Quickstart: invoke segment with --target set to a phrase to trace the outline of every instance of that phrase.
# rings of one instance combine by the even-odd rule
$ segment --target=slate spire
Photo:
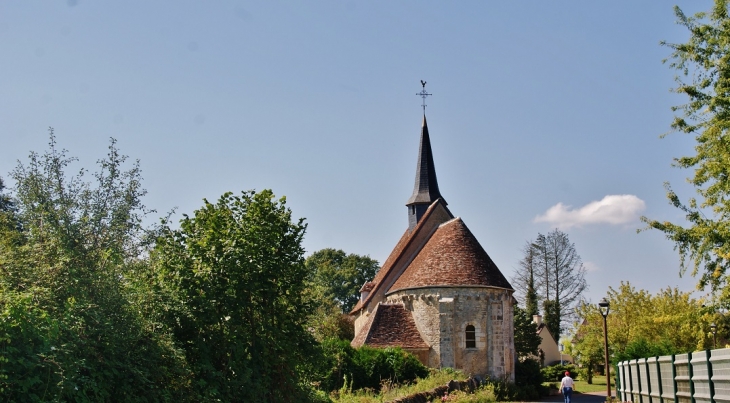
[[[420,142],[418,162],[417,164],[414,190],[406,205],[408,209],[409,229],[413,229],[416,225],[427,209],[433,202],[442,197],[439,191],[430,141],[426,118],[424,113]]]

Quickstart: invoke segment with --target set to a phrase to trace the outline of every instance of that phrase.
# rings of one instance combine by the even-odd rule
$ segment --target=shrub
[[[563,378],[566,371],[570,373],[572,378],[575,380],[579,380],[579,375],[578,371],[575,366],[571,364],[567,364],[563,365],[558,364],[542,368],[541,370],[544,380],[550,382],[557,381],[559,382]]]
[[[522,361],[518,361],[515,370],[515,376],[516,400],[524,401],[537,399],[547,394],[547,390],[542,385],[544,379],[541,370],[540,365],[535,359],[529,359]]]
[[[394,383],[408,383],[427,376],[430,372],[414,356],[399,348],[391,348],[381,349],[366,347],[355,349],[351,347],[348,341],[342,340],[330,339],[324,341],[321,346],[324,358],[318,381],[321,389],[327,391],[341,389],[344,385],[344,380],[347,376],[348,382],[347,388],[354,390],[368,388],[379,391],[384,380]]]

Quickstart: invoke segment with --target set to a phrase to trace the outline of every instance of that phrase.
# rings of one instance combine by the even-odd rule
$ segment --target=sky
[[[150,224],[173,209],[188,214],[227,191],[270,189],[309,224],[304,244],[307,254],[323,248],[335,248],[384,261],[407,227],[406,201],[412,193],[422,117],[421,80],[427,81],[427,116],[440,190],[453,214],[461,217],[508,279],[514,275],[525,243],[557,227],[568,234],[587,268],[585,299],[595,303],[623,281],[654,293],[669,286],[691,292],[697,279],[679,275],[679,257],[671,242],[656,230],[641,232],[640,216],[683,223],[683,214],[667,202],[663,182],[669,182],[684,201],[696,193],[685,181],[691,172],[672,167],[673,158],[693,154],[694,139],[683,134],[669,134],[673,106],[685,101],[671,91],[676,73],[661,61],[671,54],[659,41],[686,42],[689,33],[676,23],[672,2],[500,1],[326,1],[304,2],[258,1],[143,1],[107,2],[83,0],[31,1],[0,1],[0,174],[11,188],[10,172],[32,152],[46,150],[49,126],[54,128],[58,143],[92,172],[113,137],[122,153],[141,161],[148,207],[156,209]],[[678,5],[688,14],[711,9],[710,1],[682,1]]]

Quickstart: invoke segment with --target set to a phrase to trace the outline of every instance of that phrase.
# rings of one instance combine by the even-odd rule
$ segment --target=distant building
[[[513,320],[514,290],[462,220],[451,213],[446,202],[439,192],[426,119],[424,114],[414,191],[407,203],[409,226],[373,280],[361,286],[361,299],[350,313],[355,317],[355,337],[351,343],[355,347],[366,345],[376,347],[398,346],[413,353],[426,365],[435,368],[450,367],[462,370],[468,373],[513,379],[515,358]]]
[[[565,363],[573,363],[573,357],[567,354],[561,354],[558,343],[552,335],[544,322],[542,322],[542,315],[533,315],[533,321],[537,326],[537,333],[541,338],[541,342],[539,346],[540,355],[539,359],[542,366],[547,366],[562,362]]]

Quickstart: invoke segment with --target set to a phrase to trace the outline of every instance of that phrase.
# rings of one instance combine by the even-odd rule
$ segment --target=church
[[[424,109],[414,191],[407,203],[408,227],[372,281],[363,284],[359,301],[350,313],[355,319],[355,335],[351,346],[400,347],[414,354],[424,364],[433,368],[451,367],[469,374],[514,380],[515,355],[513,322],[514,290],[461,218],[453,215],[439,191],[426,118]]]

